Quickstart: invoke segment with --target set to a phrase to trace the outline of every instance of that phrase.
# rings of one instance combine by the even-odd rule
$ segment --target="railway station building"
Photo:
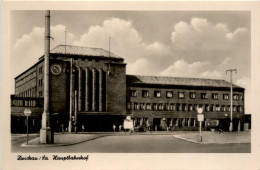
[[[205,129],[213,124],[219,124],[223,125],[224,130],[228,130],[230,119],[230,109],[233,109],[233,115],[234,130],[242,130],[244,119],[244,88],[238,86],[233,84],[233,96],[230,96],[230,83],[224,80],[192,78],[164,77],[158,76],[126,75],[126,64],[123,58],[104,49],[64,45],[60,45],[50,50],[50,109],[52,129],[67,128],[69,120],[73,120],[79,131],[112,131],[115,124],[117,129],[129,115],[134,123],[135,128],[149,127],[152,131],[177,130],[194,130],[198,128],[197,113],[197,108],[202,106],[204,117],[203,126]],[[23,113],[25,108],[30,108],[32,112],[29,123],[30,131],[39,131],[41,127],[41,116],[43,112],[44,76],[44,55],[34,65],[20,74],[15,79],[15,94],[11,95],[11,131],[13,133],[26,131],[26,119]],[[231,97],[233,98],[233,106],[229,106]]]

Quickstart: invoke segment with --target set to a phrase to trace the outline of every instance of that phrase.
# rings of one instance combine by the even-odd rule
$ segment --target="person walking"
[[[113,130],[115,133],[116,128],[115,124],[113,124]]]

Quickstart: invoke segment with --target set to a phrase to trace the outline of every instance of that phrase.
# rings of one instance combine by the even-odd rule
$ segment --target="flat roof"
[[[187,86],[206,87],[213,87],[226,88],[230,88],[230,82],[228,82],[224,80],[212,79],[194,78],[174,77],[154,76],[133,75],[132,75],[127,75],[126,78],[126,82],[129,84],[137,84],[135,85],[141,84],[160,85],[168,85],[183,86]],[[238,88],[245,89],[241,87],[233,84],[234,89],[235,88]]]

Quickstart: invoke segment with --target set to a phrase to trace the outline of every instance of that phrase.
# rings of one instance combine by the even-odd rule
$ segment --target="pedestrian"
[[[64,124],[62,122],[61,127],[62,132],[64,135]]]
[[[120,133],[121,131],[121,129],[122,127],[120,123],[119,128]]]
[[[86,131],[85,130],[85,127],[83,123],[82,125],[82,132]]]
[[[113,131],[115,132],[116,127],[114,123],[113,126]]]

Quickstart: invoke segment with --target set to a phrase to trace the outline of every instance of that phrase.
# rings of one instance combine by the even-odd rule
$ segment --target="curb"
[[[82,143],[88,141],[89,141],[103,137],[110,136],[108,135],[102,135],[104,136],[100,136],[89,139],[84,140],[76,142],[64,144],[44,144],[32,145],[25,143],[21,144],[21,147],[49,147],[64,146],[68,146],[77,144]],[[36,138],[28,142],[29,143],[38,139],[40,139],[38,138],[40,137]]]
[[[195,143],[200,144],[252,144],[249,142],[237,142],[239,143],[233,142],[200,142],[193,140],[182,137],[179,135],[173,135],[174,137],[180,139]]]

